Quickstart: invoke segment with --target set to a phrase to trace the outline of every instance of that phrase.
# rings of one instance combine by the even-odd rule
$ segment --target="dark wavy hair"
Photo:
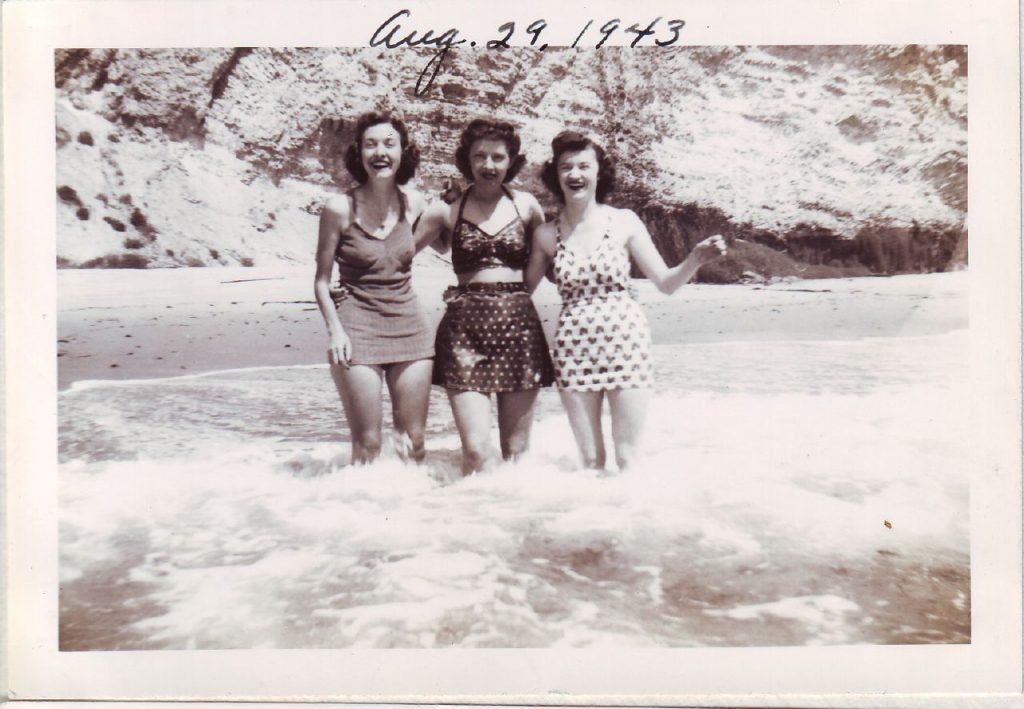
[[[514,126],[507,122],[484,119],[475,119],[468,124],[460,136],[460,142],[455,152],[455,163],[460,172],[471,183],[474,179],[470,162],[470,150],[475,142],[481,140],[499,140],[505,143],[510,159],[509,168],[502,182],[509,182],[516,176],[525,164],[525,157],[521,153],[521,140]]]
[[[558,179],[558,162],[563,153],[580,151],[590,148],[594,150],[598,164],[598,178],[595,192],[597,201],[603,203],[606,196],[615,189],[615,168],[603,147],[588,137],[575,131],[561,131],[551,142],[553,157],[544,164],[541,174],[542,183],[564,204],[565,198]]]
[[[345,166],[354,179],[362,185],[370,178],[361,159],[361,144],[365,131],[371,127],[382,124],[390,124],[399,133],[401,148],[401,159],[395,175],[396,183],[403,186],[414,176],[420,160],[420,150],[411,140],[404,122],[390,113],[369,112],[362,115],[356,121],[355,141],[347,148],[345,155]]]

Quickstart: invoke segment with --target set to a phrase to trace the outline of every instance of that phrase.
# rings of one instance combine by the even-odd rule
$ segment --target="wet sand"
[[[59,388],[64,389],[76,381],[100,379],[141,379],[246,367],[315,364],[325,361],[326,331],[312,296],[312,269],[308,267],[272,268],[203,268],[152,270],[63,270],[58,272],[58,339],[56,345]],[[791,282],[764,285],[688,285],[672,296],[660,295],[647,281],[636,282],[658,345],[720,341],[818,340],[927,335],[967,328],[967,272]],[[444,311],[440,292],[454,280],[450,273],[432,264],[414,268],[414,283],[430,318],[436,324]],[[558,297],[553,285],[544,283],[534,296],[549,334],[558,315]]]

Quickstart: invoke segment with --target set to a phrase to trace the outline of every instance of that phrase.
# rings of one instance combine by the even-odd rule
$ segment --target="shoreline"
[[[154,270],[59,270],[56,356],[59,391],[83,380],[151,379],[232,369],[319,364],[325,362],[326,339],[322,319],[313,299],[310,267],[206,268]],[[898,276],[797,281],[760,285],[687,285],[670,297],[657,292],[648,281],[635,281],[657,345],[733,341],[802,340],[842,340],[939,334],[967,327],[968,271]],[[443,314],[442,291],[455,280],[448,269],[416,264],[412,280],[432,327]],[[555,286],[545,281],[533,297],[550,338],[560,309]]]

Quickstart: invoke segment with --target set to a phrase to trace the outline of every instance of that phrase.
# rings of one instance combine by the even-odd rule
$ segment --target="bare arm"
[[[414,229],[418,226],[418,222],[424,213],[427,207],[427,203],[424,197],[419,191],[408,188],[399,188],[405,196],[407,208],[406,220],[412,225]]]
[[[542,207],[534,196],[527,192],[520,192],[521,203],[524,208],[528,230],[532,232],[545,223],[545,216]]]
[[[327,327],[330,342],[329,359],[331,363],[347,363],[350,352],[345,351],[348,339],[338,315],[330,293],[330,282],[340,233],[348,217],[349,210],[347,201],[341,196],[330,199],[321,211],[316,258],[316,270],[314,280],[314,294],[318,307]]]
[[[646,227],[632,211],[623,210],[622,218],[626,226],[627,234],[627,247],[641,271],[661,292],[669,294],[673,293],[692,279],[701,266],[725,255],[726,246],[723,236],[715,235],[698,243],[682,263],[674,267],[668,267],[657,250]]]
[[[556,236],[554,227],[550,224],[543,223],[534,232],[530,258],[524,273],[524,282],[529,292],[533,292],[544,277],[553,261],[556,245]]]
[[[436,200],[428,205],[422,213],[415,228],[415,242],[417,252],[428,246],[433,247],[437,252],[446,253],[450,247],[450,230],[448,226],[449,215],[451,210],[450,205],[441,200]]]

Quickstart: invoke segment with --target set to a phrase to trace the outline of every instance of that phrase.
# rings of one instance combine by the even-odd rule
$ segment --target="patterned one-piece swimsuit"
[[[614,241],[610,233],[611,220],[595,249],[590,254],[581,254],[565,244],[557,221],[558,242],[554,259],[554,275],[562,301],[552,354],[559,387],[566,390],[587,391],[651,386],[651,330],[642,308],[632,294],[630,286],[630,263],[627,249]]]

